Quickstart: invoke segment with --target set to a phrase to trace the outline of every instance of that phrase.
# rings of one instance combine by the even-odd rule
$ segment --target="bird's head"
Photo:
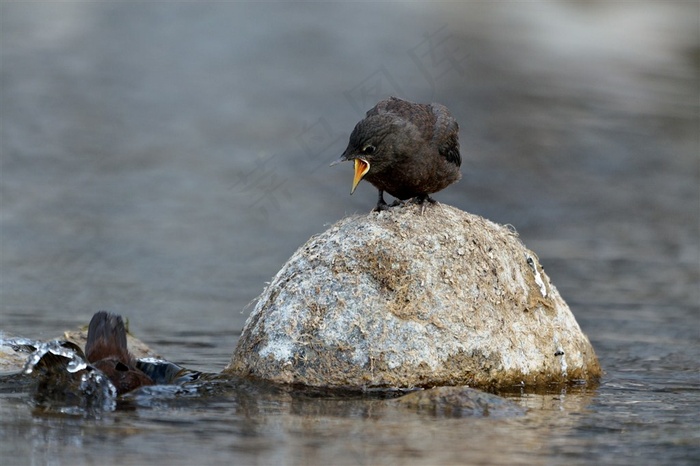
[[[391,164],[395,153],[396,145],[394,141],[401,132],[406,130],[406,122],[393,115],[372,115],[360,121],[355,127],[350,136],[348,145],[343,154],[332,165],[346,161],[354,161],[354,176],[351,193],[352,194],[361,180],[369,173],[380,173]]]

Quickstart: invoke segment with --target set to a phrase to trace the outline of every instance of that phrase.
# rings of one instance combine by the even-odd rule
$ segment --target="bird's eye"
[[[362,149],[362,153],[368,155],[370,155],[374,153],[376,149],[376,147],[372,145],[367,145]]]

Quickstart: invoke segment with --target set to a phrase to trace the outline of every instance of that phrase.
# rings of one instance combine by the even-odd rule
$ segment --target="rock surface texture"
[[[545,274],[535,254],[525,248],[513,230],[445,205],[428,206],[421,215],[421,206],[410,204],[385,211],[344,218],[299,248],[263,292],[247,322],[226,372],[278,382],[320,387],[368,388],[462,385],[484,388],[505,388],[516,385],[544,387],[550,384],[597,380],[602,373],[593,349],[567,306]]]

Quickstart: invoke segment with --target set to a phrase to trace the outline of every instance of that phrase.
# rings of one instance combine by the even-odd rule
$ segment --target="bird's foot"
[[[428,195],[421,195],[414,198],[414,202],[415,202],[420,205],[426,203],[426,202],[432,204],[439,204],[437,203],[439,202],[432,198]]]
[[[374,212],[378,212],[385,211],[389,210],[393,205],[390,205],[385,202],[381,201],[377,203],[377,204],[373,210]]]
[[[421,206],[421,216],[424,213],[426,204],[439,205],[439,202],[435,200],[428,195],[427,194],[425,195],[421,195],[414,198],[413,197],[413,202]]]
[[[389,208],[393,206],[393,204],[391,205],[387,204],[383,197],[383,192],[382,190],[378,190],[378,197],[377,204],[374,210],[372,211],[380,212],[382,211],[389,210]]]
[[[390,204],[387,203],[382,201],[383,202],[378,202],[375,208],[373,211],[377,212],[390,210],[391,208],[400,206],[404,206],[407,202],[396,199],[398,200],[395,200]]]

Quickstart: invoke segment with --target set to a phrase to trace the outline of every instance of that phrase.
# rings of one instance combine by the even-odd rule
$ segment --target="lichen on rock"
[[[226,371],[273,381],[319,387],[365,388],[464,385],[486,388],[597,380],[601,371],[592,347],[532,252],[526,249],[513,230],[443,204],[421,207],[409,203],[402,207],[343,219],[299,248],[264,290],[248,320]]]

